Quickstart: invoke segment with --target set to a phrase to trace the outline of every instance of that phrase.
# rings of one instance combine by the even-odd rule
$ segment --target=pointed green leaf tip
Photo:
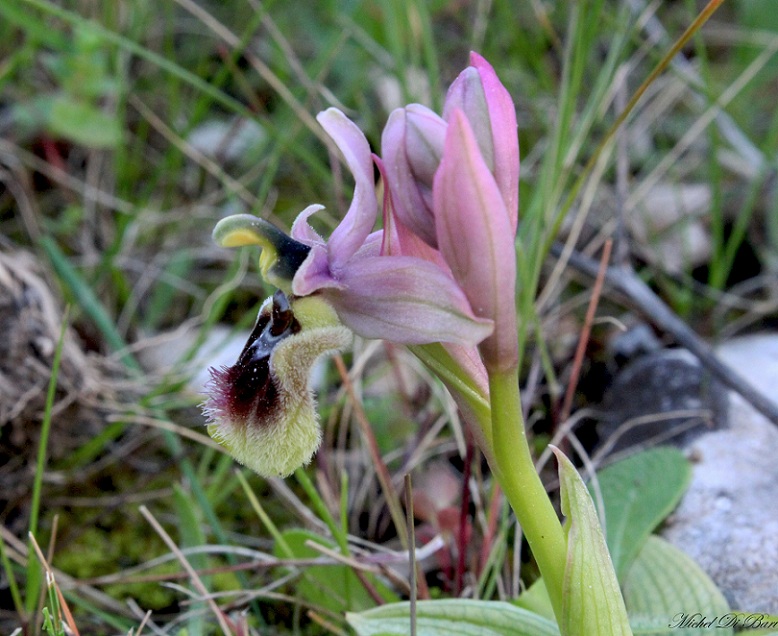
[[[558,461],[562,512],[567,518],[566,526],[568,549],[563,595],[563,620],[560,626],[562,636],[587,636],[597,634],[613,636],[632,636],[623,599],[594,505],[587,489],[572,463],[559,449],[550,446]]]
[[[227,217],[218,222],[213,231],[213,240],[222,247],[239,247],[249,245],[259,245],[262,249],[259,262],[261,274],[265,280],[288,293],[291,291],[291,284],[295,274],[310,252],[310,247],[293,239],[264,219],[248,214],[240,214]]]

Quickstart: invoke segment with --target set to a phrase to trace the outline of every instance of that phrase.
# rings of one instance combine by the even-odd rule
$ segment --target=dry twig
[[[739,394],[758,411],[778,427],[778,405],[756,389],[733,369],[716,357],[710,345],[699,336],[635,274],[631,268],[619,267],[608,267],[605,273],[605,284],[627,298],[628,304],[642,313],[658,328],[672,336],[679,344],[687,349],[720,381]],[[596,278],[600,264],[578,252],[574,251],[568,254],[568,263],[574,269],[592,278]],[[551,252],[556,256],[561,256],[563,248],[560,244],[553,244]]]

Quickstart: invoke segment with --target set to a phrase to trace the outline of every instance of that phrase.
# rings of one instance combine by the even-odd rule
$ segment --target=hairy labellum
[[[249,338],[238,360],[233,366],[219,370],[211,370],[217,394],[212,396],[213,408],[218,409],[221,415],[229,418],[237,424],[263,426],[272,421],[274,413],[280,406],[277,388],[270,374],[270,360],[273,349],[285,339],[301,330],[299,323],[295,318],[284,292],[277,291],[269,304],[264,304]]]
[[[286,476],[309,461],[321,441],[315,402],[309,386],[309,377],[312,366],[321,355],[347,347],[351,340],[351,332],[340,324],[335,313],[328,304],[316,297],[297,298],[290,301],[283,292],[278,291],[262,305],[253,330],[237,362],[231,367],[211,370],[212,376],[204,409],[209,420],[208,433],[239,461],[264,476]]]

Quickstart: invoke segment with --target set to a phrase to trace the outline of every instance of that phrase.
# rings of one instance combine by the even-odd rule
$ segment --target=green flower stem
[[[493,470],[515,513],[545,582],[557,620],[562,621],[562,593],[567,551],[567,543],[561,524],[535,468],[526,437],[522,415],[517,370],[504,372],[490,372],[489,379],[492,420],[492,435],[494,458]]]

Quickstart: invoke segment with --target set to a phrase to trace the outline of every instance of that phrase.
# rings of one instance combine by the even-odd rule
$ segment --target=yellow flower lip
[[[240,214],[227,217],[218,222],[213,231],[213,239],[219,246],[231,248],[257,244],[263,249],[260,258],[260,270],[266,281],[287,292],[291,292],[291,283],[296,272],[310,252],[310,247],[293,239],[264,219],[248,214]]]

